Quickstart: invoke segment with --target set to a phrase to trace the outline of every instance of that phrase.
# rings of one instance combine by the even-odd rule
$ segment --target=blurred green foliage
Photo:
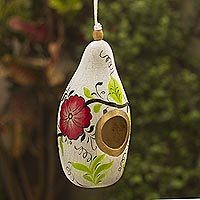
[[[8,2],[4,0],[0,0],[0,26],[1,24],[0,31],[0,56],[4,54],[6,51],[6,54],[9,50],[9,48],[5,45],[6,39],[9,39],[12,34],[11,34],[7,25],[8,19],[10,17],[14,15],[20,15],[21,17],[28,18],[30,14],[28,1],[20,0],[13,0],[9,2]]]
[[[22,16],[26,16],[27,18],[28,13],[26,9],[28,6],[29,8],[29,3],[27,1],[21,0],[13,0],[9,2],[8,2],[4,0],[0,0],[0,21],[4,24],[0,24],[5,26],[5,24],[7,21],[8,17],[13,16],[11,15],[16,15],[20,14]]]
[[[51,7],[57,10],[59,12],[57,13],[64,14],[71,11],[79,11],[82,7],[82,1],[80,0],[50,0],[50,7]]]

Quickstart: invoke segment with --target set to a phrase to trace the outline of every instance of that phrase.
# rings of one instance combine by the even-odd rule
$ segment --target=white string
[[[102,26],[98,21],[98,0],[94,0],[94,29],[95,31],[102,30]]]

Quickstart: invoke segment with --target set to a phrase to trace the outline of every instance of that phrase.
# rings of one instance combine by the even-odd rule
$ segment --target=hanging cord
[[[94,0],[94,27],[93,36],[94,40],[101,40],[103,39],[103,35],[102,26],[98,21],[98,0]]]
[[[102,30],[102,26],[98,21],[98,0],[94,0],[94,30],[97,31]]]

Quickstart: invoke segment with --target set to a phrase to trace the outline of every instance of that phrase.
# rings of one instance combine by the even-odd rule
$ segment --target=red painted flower
[[[77,95],[70,97],[64,101],[61,107],[60,116],[60,120],[59,125],[60,123],[60,129],[63,135],[68,136],[69,139],[73,139],[76,140],[79,136],[83,134],[83,129],[89,127],[92,116],[90,112],[90,108],[86,106],[85,107],[85,103],[84,98],[80,97]]]

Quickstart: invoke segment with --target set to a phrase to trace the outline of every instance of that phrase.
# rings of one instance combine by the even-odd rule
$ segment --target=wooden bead
[[[93,33],[93,38],[95,41],[102,40],[104,35],[102,30],[94,30]]]

